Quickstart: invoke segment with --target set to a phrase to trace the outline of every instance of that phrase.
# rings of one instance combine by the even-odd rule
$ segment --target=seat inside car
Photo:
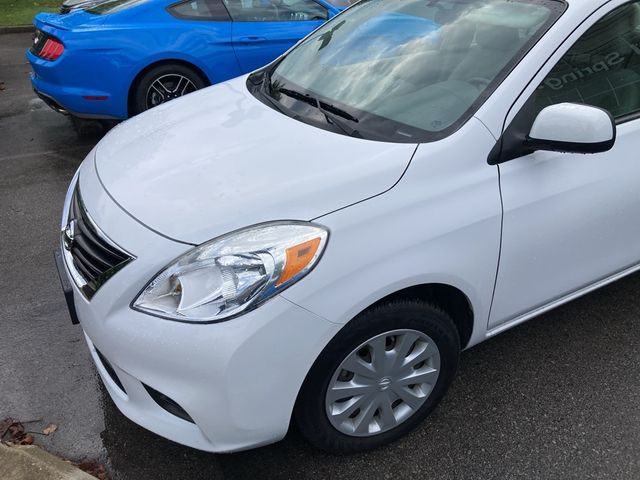
[[[438,48],[434,49],[431,42],[420,39],[414,40],[410,47],[412,62],[407,65],[403,65],[402,78],[408,84],[403,91],[398,93],[404,94],[447,79],[453,70],[467,55],[475,35],[476,25],[472,22],[458,20],[456,25],[444,24],[439,33],[440,39]],[[425,45],[422,51],[415,47],[421,42]],[[436,17],[436,24],[446,20]]]
[[[442,33],[442,40],[439,48],[440,68],[439,80],[446,80],[450,76],[452,71],[459,65],[468,54],[470,48],[476,34],[476,23],[459,18],[448,21],[440,16],[436,16],[436,22],[443,24]]]
[[[512,27],[496,25],[479,24],[476,29],[475,38],[473,44],[467,51],[464,59],[454,68],[449,77],[450,80],[471,81],[484,87],[498,74],[508,60],[512,57],[522,44],[518,29]]]

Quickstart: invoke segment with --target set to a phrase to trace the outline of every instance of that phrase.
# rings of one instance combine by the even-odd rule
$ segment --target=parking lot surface
[[[58,242],[60,213],[66,187],[78,165],[99,138],[79,140],[67,118],[52,112],[31,92],[24,52],[30,42],[30,34],[2,35],[0,45],[0,132],[0,214],[1,236],[0,303],[4,308],[0,323],[0,419],[8,416],[30,422],[29,429],[40,430],[51,421],[60,429],[49,437],[36,436],[36,442],[53,452],[74,459],[90,457],[106,463],[114,479],[139,479],[348,478],[353,480],[379,478],[495,479],[512,478],[553,479],[639,479],[640,471],[640,275],[632,276],[463,353],[458,377],[443,403],[421,427],[399,442],[378,451],[352,456],[329,456],[316,451],[304,443],[294,428],[281,443],[259,449],[230,455],[216,455],[185,448],[146,431],[121,416],[107,396],[92,365],[80,328],[70,324],[51,254]]]

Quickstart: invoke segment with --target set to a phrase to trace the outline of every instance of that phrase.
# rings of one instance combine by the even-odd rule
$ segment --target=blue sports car
[[[349,4],[348,0],[105,0],[84,2],[80,8],[67,9],[67,13],[53,14],[41,13],[36,16],[34,43],[26,55],[33,69],[32,84],[35,91],[54,110],[80,118],[121,120],[165,102],[211,84],[217,83],[251,71],[268,63]]]

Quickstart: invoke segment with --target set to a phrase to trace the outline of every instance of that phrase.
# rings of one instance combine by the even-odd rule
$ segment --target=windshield
[[[564,3],[552,0],[362,0],[314,32],[266,72],[251,79],[258,97],[264,96],[271,106],[295,118],[333,131],[369,139],[405,142],[428,141],[444,137],[467,120],[518,60],[557,18],[565,8]]]
[[[340,8],[348,7],[349,6],[357,2],[357,0],[327,0],[328,3]]]
[[[133,7],[142,3],[146,2],[148,0],[105,0],[97,3],[86,11],[95,14],[109,14],[113,13]]]

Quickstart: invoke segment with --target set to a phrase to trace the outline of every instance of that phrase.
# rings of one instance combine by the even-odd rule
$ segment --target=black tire
[[[457,370],[460,351],[460,342],[458,332],[450,316],[437,307],[421,301],[395,301],[365,311],[346,325],[322,352],[311,369],[299,394],[294,413],[295,420],[303,436],[314,446],[329,453],[340,454],[353,453],[373,449],[394,441],[406,434],[422,422],[440,402],[451,384]],[[325,399],[330,382],[335,371],[352,351],[372,337],[398,329],[417,330],[426,334],[436,343],[440,354],[440,373],[436,382],[424,404],[409,418],[392,429],[374,436],[364,437],[351,436],[341,432],[332,425],[326,413]]]
[[[138,80],[134,86],[132,101],[132,115],[138,114],[153,107],[150,104],[148,96],[149,90],[154,82],[160,79],[178,75],[186,78],[193,84],[194,88],[189,88],[185,94],[206,87],[209,83],[199,73],[192,68],[182,64],[172,64],[163,64],[153,68],[147,72]],[[165,101],[182,96],[182,91],[177,91],[175,96],[171,95]]]

